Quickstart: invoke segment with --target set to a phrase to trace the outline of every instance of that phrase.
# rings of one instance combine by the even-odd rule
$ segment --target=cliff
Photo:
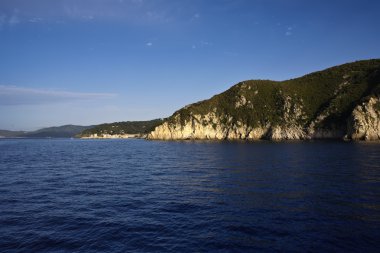
[[[345,64],[314,73],[298,78],[279,82],[267,80],[249,80],[236,84],[228,90],[209,99],[185,107],[179,110],[148,134],[147,139],[179,140],[188,139],[224,139],[233,140],[237,139],[248,140],[268,139],[273,140],[310,139],[341,138],[367,140],[380,140],[380,60],[376,59]]]
[[[380,101],[379,97],[370,97],[365,101],[355,107],[348,122],[348,137],[352,139],[363,140],[380,140]]]

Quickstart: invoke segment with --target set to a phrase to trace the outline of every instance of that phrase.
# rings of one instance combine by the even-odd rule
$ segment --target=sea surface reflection
[[[376,252],[380,246],[380,145],[375,143],[354,143],[330,141],[298,142],[257,142],[253,143],[237,142],[168,142],[137,140],[71,140],[67,139],[29,140],[1,139],[0,147],[0,250],[4,252],[44,251],[55,252],[69,251],[94,252],[205,252],[214,251],[227,252],[274,251],[297,252]]]

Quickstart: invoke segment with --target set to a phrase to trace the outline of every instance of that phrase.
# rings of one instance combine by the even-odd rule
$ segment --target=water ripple
[[[234,142],[155,142],[140,140],[14,140],[0,139],[0,251],[7,252],[248,252],[256,251],[263,252],[376,252],[380,246],[380,144],[333,142],[250,143]]]

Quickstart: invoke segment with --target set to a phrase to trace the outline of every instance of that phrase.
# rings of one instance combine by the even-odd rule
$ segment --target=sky
[[[380,58],[380,1],[375,0],[60,0],[0,0],[0,129],[30,131],[45,127],[69,124],[86,125],[120,121],[148,120],[167,117],[185,105],[205,99],[222,92],[240,81],[251,79],[285,80],[336,65],[363,59]]]

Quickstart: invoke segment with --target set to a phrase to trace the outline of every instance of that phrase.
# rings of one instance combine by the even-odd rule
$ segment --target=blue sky
[[[21,130],[32,130],[43,127],[70,124],[88,125],[114,121],[143,120],[170,116],[174,111],[186,105],[212,96],[225,90],[237,82],[248,79],[267,79],[282,80],[296,77],[335,65],[362,59],[380,58],[380,21],[379,17],[380,1],[372,0],[152,0],[0,0],[0,129]]]

